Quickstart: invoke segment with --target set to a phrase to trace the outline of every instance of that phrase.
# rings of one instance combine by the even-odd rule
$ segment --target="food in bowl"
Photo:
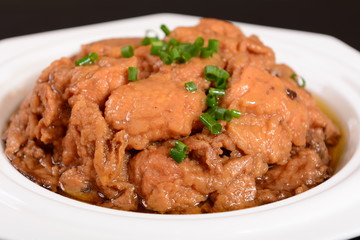
[[[275,54],[255,36],[246,37],[239,28],[229,22],[213,19],[202,19],[196,27],[179,27],[170,32],[163,24],[166,36],[162,41],[156,37],[109,39],[84,45],[78,54],[70,58],[65,57],[55,61],[41,73],[33,90],[25,99],[19,108],[11,117],[9,125],[3,135],[5,151],[13,166],[29,179],[50,190],[81,201],[111,208],[133,211],[180,214],[222,212],[252,207],[281,200],[303,192],[321,183],[330,177],[332,173],[330,148],[335,147],[340,136],[339,128],[318,107],[312,95],[305,88],[305,80],[289,67],[283,64],[275,64]]]

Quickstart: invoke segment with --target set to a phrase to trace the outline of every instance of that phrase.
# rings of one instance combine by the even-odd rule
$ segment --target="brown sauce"
[[[330,118],[339,129],[340,131],[340,136],[339,136],[337,144],[334,146],[328,146],[328,149],[332,159],[330,166],[336,173],[337,169],[337,166],[342,157],[344,152],[346,148],[347,143],[346,141],[348,132],[345,130],[345,126],[344,125],[339,118],[337,113],[334,112],[331,108],[322,98],[318,96],[314,96],[316,103],[321,110],[323,112]]]

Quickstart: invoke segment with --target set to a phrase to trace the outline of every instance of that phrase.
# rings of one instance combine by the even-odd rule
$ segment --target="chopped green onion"
[[[211,51],[212,50],[213,53],[217,53],[218,51],[218,49],[219,41],[215,39],[209,39],[208,42],[208,47]]]
[[[128,80],[131,81],[137,81],[138,75],[138,68],[136,67],[129,67],[128,70]]]
[[[221,133],[222,129],[222,125],[215,120],[211,115],[207,113],[202,113],[204,114],[200,115],[199,119],[209,131],[213,134],[217,134]]]
[[[211,81],[216,81],[218,79],[218,75],[220,75],[219,72],[220,69],[218,67],[211,65],[207,65],[205,68],[204,75],[205,79]]]
[[[159,41],[159,39],[156,32],[150,29],[151,30],[147,30],[146,33],[146,37],[143,39],[141,44],[144,46],[146,46],[153,43],[155,41]],[[149,36],[151,32],[156,36],[150,37],[152,36]]]
[[[294,73],[295,74],[293,74],[289,77],[292,78],[297,85],[302,88],[304,88],[306,86],[306,82],[304,78]],[[301,80],[301,83],[299,83],[299,80]]]
[[[170,151],[170,155],[177,163],[181,163],[187,156],[186,153],[183,152],[178,150],[179,149],[173,148]]]
[[[213,111],[213,115],[216,121],[217,120],[224,120],[228,122],[230,122],[231,121],[233,117],[231,111],[225,108],[219,107],[215,107]]]
[[[132,46],[131,45],[127,45],[129,46],[126,46],[121,49],[122,57],[125,58],[129,58],[133,56],[134,54],[134,50]]]
[[[209,94],[208,94],[206,98],[206,102],[208,107],[214,107],[218,104],[218,100],[217,96]]]
[[[212,56],[213,55],[213,51],[207,48],[201,48],[200,57],[203,58],[208,58]]]
[[[180,43],[179,46],[180,50],[184,52],[188,51],[188,48],[193,44],[189,43]]]
[[[177,62],[180,63],[185,63],[187,61],[183,56],[179,56],[181,57],[177,58]]]
[[[168,51],[171,46],[168,42],[166,42],[164,43],[163,44],[161,48],[161,51]]]
[[[141,45],[146,46],[152,43],[151,42],[151,41],[149,37],[146,37],[142,40]]]
[[[206,80],[219,82],[226,81],[230,76],[228,72],[215,66],[211,65],[207,65],[205,68],[204,72],[204,76]],[[219,88],[221,87],[216,87]]]
[[[173,62],[173,61],[170,54],[169,53],[165,51],[161,51],[160,54],[160,58],[164,64],[169,65]]]
[[[221,89],[225,89],[227,87],[227,83],[226,79],[219,79],[215,84],[216,88]]]
[[[226,110],[224,116],[224,120],[228,122],[230,122],[231,121],[233,117],[231,111],[227,109]]]
[[[186,153],[188,149],[188,146],[182,142],[178,140],[175,142],[175,148],[178,149],[178,150]]]
[[[202,47],[204,44],[204,38],[200,37],[199,37],[195,40],[194,45],[198,45],[196,46]]]
[[[180,57],[177,61],[180,63],[184,63],[190,60],[192,57],[190,53],[191,52],[184,51],[186,52],[181,52],[181,56]]]
[[[186,83],[185,82],[184,87],[187,91],[192,92],[197,90],[197,85],[192,81]]]
[[[200,55],[201,58],[206,58],[211,57],[213,53],[217,51],[218,47],[218,40],[213,39],[209,39],[207,48],[203,47],[204,43],[204,38],[200,37],[196,38],[195,43],[179,43],[179,41],[174,38],[172,38],[167,42],[160,41],[157,37],[145,37],[142,42],[143,45],[151,44],[152,46],[150,51],[151,55],[158,55],[164,63],[168,65],[174,62],[183,63],[187,62],[192,58]],[[168,28],[164,25],[161,25],[163,30]],[[226,86],[226,82],[225,85],[223,83],[222,85]],[[167,33],[167,30],[163,31]],[[225,71],[223,70],[220,69],[220,71]],[[226,77],[225,81],[228,79]]]
[[[75,60],[75,65],[78,66],[80,66],[92,64],[98,59],[98,54],[93,52],[94,53],[91,53],[76,61]]]
[[[178,40],[174,39],[176,38],[172,38],[169,40],[169,44],[172,46],[178,46],[179,44]]]
[[[233,109],[231,110],[230,110],[232,117],[239,118],[241,116],[241,112],[237,110]]]
[[[200,57],[203,58],[208,58],[212,56],[213,54],[218,52],[218,47],[219,41],[215,39],[209,39],[208,42],[208,47],[202,47],[200,53]]]
[[[160,52],[162,48],[163,44],[163,42],[161,41],[156,41],[152,43],[152,46],[150,51],[151,55],[160,55]]]
[[[186,151],[187,153],[188,147],[188,146],[180,141],[178,139],[175,143],[175,148],[172,148],[170,151],[170,155],[177,163],[181,163],[187,156]]]
[[[231,110],[217,106],[207,109],[209,110],[205,111],[216,120],[224,120],[228,122],[230,122],[231,121],[233,117],[238,118],[240,117],[241,113],[238,111],[233,109]]]
[[[144,46],[150,45],[151,44],[155,41],[159,41],[159,39],[156,35],[156,37],[146,37],[143,39],[141,44]]]
[[[227,84],[227,82],[226,82],[229,77],[230,76],[228,72],[215,66],[211,65],[207,65],[205,68],[204,75],[205,79],[206,79],[210,81],[215,81],[215,84],[216,88],[221,89],[225,89]]]
[[[181,43],[179,46],[179,51],[181,55],[181,56],[178,60],[179,63],[184,63],[191,59],[193,57],[191,51],[190,53],[191,47],[191,43]]]
[[[220,69],[220,70],[219,74],[220,73],[219,77],[220,79],[225,81],[228,80],[228,79],[230,76],[228,72],[226,70]]]
[[[209,94],[219,96],[224,96],[225,94],[225,90],[223,89],[214,88],[210,88],[209,90]]]
[[[195,44],[192,44],[188,49],[188,51],[192,57],[196,57],[199,53],[201,49],[200,47]]]
[[[173,61],[179,61],[177,60],[181,58],[181,57],[179,49],[177,46],[174,46],[170,51],[170,55]]]
[[[215,118],[215,111],[217,107],[216,105],[215,107],[213,107],[209,108],[206,112],[207,113],[212,117]]]
[[[226,116],[226,112],[229,111],[225,108],[217,107],[215,109],[214,115],[215,113],[215,119],[218,120],[225,120]]]
[[[170,33],[170,31],[166,25],[162,24],[160,27],[161,29],[165,34],[167,37]]]

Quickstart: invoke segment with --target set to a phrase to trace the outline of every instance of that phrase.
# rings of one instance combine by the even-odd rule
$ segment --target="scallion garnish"
[[[229,110],[225,108],[219,107],[215,107],[214,115],[216,120],[225,120],[229,122],[231,119],[232,118],[230,114],[230,117],[228,112],[228,115],[227,113]]]
[[[164,63],[168,65],[174,62],[183,63],[187,62],[192,58],[200,55],[201,58],[206,58],[211,57],[214,53],[218,51],[218,46],[219,42],[215,39],[208,39],[208,45],[205,49],[204,44],[204,37],[199,37],[192,43],[179,43],[177,39],[172,38],[167,42],[159,40],[157,36],[153,37],[146,36],[142,41],[142,45],[147,45],[151,44],[152,46],[150,51],[151,55],[155,55],[159,56]],[[167,26],[163,24],[160,27],[164,32],[167,36],[171,33]],[[164,51],[166,53],[160,53]]]
[[[196,57],[199,53],[201,49],[200,46],[196,45],[197,44],[192,44],[188,49],[188,51],[192,57]]]
[[[218,51],[218,47],[219,41],[215,39],[209,39],[208,42],[208,47],[211,51],[212,50],[213,53],[217,53]]]
[[[141,44],[144,46],[146,46],[150,44],[152,44],[152,42],[157,41],[159,41],[159,39],[155,31],[151,30],[147,30],[146,33],[146,37],[143,39]],[[149,36],[152,32],[153,33],[152,35],[154,36]]]
[[[187,156],[186,153],[182,152],[175,148],[172,148],[170,151],[170,155],[177,163],[181,163]]]
[[[146,37],[143,39],[141,44],[144,46],[146,46],[152,44],[152,42],[157,41],[159,41],[159,39],[156,35],[156,37]]]
[[[177,163],[181,163],[187,156],[186,153],[182,152],[175,148],[172,148],[170,151],[170,155]]]
[[[212,56],[213,55],[213,51],[207,48],[201,48],[200,57],[203,58],[208,58]]]
[[[229,73],[226,71],[215,66],[211,65],[207,65],[205,68],[204,75],[205,79],[206,79],[210,81],[218,81],[219,79],[223,79],[227,80],[229,77]]]
[[[294,80],[294,81],[299,87],[304,88],[306,86],[306,82],[304,78],[294,73],[295,74],[293,74],[289,77]]]
[[[179,45],[180,55],[181,53],[180,63],[183,63],[189,61],[192,57],[196,56],[196,50],[191,43],[182,43]]]
[[[76,61],[75,60],[75,65],[78,66],[82,66],[92,64],[98,59],[98,54],[93,52],[94,53],[91,53]]]
[[[209,108],[208,109],[206,112],[207,113],[214,118],[215,118],[215,111],[217,106]]]
[[[175,148],[178,149],[178,150],[186,153],[188,149],[188,146],[182,142],[178,140],[175,142]]]
[[[171,46],[169,43],[170,42],[164,42],[162,46],[161,51],[165,51],[163,52],[169,51],[169,50]]]
[[[181,55],[178,47],[176,46],[174,46],[170,51],[170,55],[172,60],[174,61],[178,61],[181,57]]]
[[[222,70],[217,67],[212,65],[207,65],[205,68],[204,75],[205,79],[211,81],[216,81],[219,77],[220,74],[221,76],[220,70]]]
[[[228,122],[230,122],[231,121],[233,117],[230,110],[220,107],[216,106],[212,108],[210,112],[209,110],[208,113],[216,120],[224,120]]]
[[[136,67],[129,67],[128,70],[128,80],[131,81],[137,81],[138,75],[138,68]]]
[[[179,47],[182,52],[184,52],[188,51],[188,49],[191,45],[191,43],[181,43],[180,42]]]
[[[186,83],[185,82],[184,87],[187,91],[192,92],[197,90],[197,85],[192,81]]]
[[[208,42],[208,47],[202,47],[200,53],[200,57],[203,58],[208,58],[212,56],[213,54],[218,52],[218,49],[219,41],[215,39],[209,39]]]
[[[160,55],[161,49],[162,51],[163,42],[161,41],[156,41],[152,43],[152,46],[150,51],[151,55]]]
[[[165,34],[167,37],[170,33],[170,31],[166,25],[162,24],[160,27],[161,29]]]
[[[204,114],[200,115],[199,119],[209,131],[213,134],[217,134],[221,133],[222,129],[222,125],[215,120],[211,115],[207,113],[202,113]]]
[[[211,65],[207,65],[205,68],[204,72],[204,76],[206,80],[213,81],[215,81],[216,88],[221,89],[225,89],[226,87],[226,82],[227,80],[230,76],[228,72],[215,66]]]
[[[214,107],[218,104],[218,100],[217,96],[209,94],[208,94],[206,98],[206,102],[208,107]]]
[[[231,110],[217,106],[216,106],[209,108],[206,112],[216,120],[224,120],[228,122],[229,122],[233,119],[231,118],[239,118],[241,114],[242,113],[238,111],[233,109]]]
[[[219,96],[224,96],[225,94],[225,90],[223,89],[214,88],[210,88],[209,90],[209,94]]]
[[[178,58],[177,62],[182,63],[184,63],[190,60],[192,57],[191,53],[187,51],[181,51],[180,49],[180,58]]]
[[[221,89],[225,89],[227,86],[227,81],[226,81],[227,79],[222,78],[217,81],[215,83],[216,88]]]
[[[231,110],[230,110],[232,117],[239,118],[241,116],[241,112],[237,110],[233,109]]]
[[[202,47],[204,44],[204,38],[200,37],[199,37],[195,40],[194,44],[200,47]]]
[[[175,147],[170,150],[170,155],[177,163],[181,163],[187,156],[187,154],[188,146],[180,141],[178,139],[175,143]]]
[[[121,49],[122,57],[125,58],[129,58],[133,56],[134,54],[134,50],[132,46],[131,45],[127,45],[129,46],[126,46]]]
[[[164,64],[169,65],[173,62],[171,57],[170,53],[169,53],[165,51],[160,51],[160,58]]]
[[[206,100],[208,107],[213,107],[217,106],[219,100],[218,98],[225,95],[226,82],[229,77],[229,73],[224,70],[212,65],[208,65],[205,67],[204,74],[204,78],[210,81],[215,81],[215,84],[216,88],[210,88],[207,96]]]
[[[179,44],[178,40],[174,39],[176,38],[172,38],[169,40],[169,44],[172,46],[178,46]]]

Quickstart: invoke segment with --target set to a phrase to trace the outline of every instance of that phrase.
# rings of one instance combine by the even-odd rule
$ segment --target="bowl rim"
[[[30,196],[34,199],[41,200],[55,207],[58,207],[68,211],[77,208],[82,212],[84,210],[102,219],[105,216],[110,216],[121,217],[127,220],[132,219],[142,219],[165,223],[179,222],[188,221],[192,222],[198,220],[215,220],[211,225],[212,226],[220,220],[262,215],[263,214],[272,215],[269,211],[277,214],[286,212],[295,207],[303,206],[307,206],[311,203],[320,204],[319,195],[331,195],[333,192],[338,193],[340,187],[349,182],[355,182],[359,177],[360,162],[351,160],[343,168],[327,181],[308,191],[293,197],[273,203],[252,208],[223,213],[219,213],[200,215],[163,215],[143,213],[136,213],[110,209],[79,202],[51,192],[29,181],[25,183],[25,177],[15,170],[12,166],[9,161],[4,162],[4,153],[0,154],[0,178],[7,178],[8,182],[16,185],[17,189],[22,191],[22,193],[9,193],[16,197],[26,195]],[[63,35],[72,35],[74,32],[89,31],[93,28],[98,29],[102,27],[109,28],[120,25],[129,24],[135,21],[135,25],[142,21],[154,21],[159,22],[169,18],[175,19],[172,23],[184,21],[186,22],[198,20],[199,17],[181,15],[177,14],[156,14],[141,17],[115,21],[111,22],[55,31],[12,38],[0,41],[0,50],[7,48],[6,54],[11,61],[4,64],[2,68],[14,64],[18,59],[19,55],[25,56],[21,61],[29,61],[25,58],[35,55],[32,50],[21,49],[12,54],[8,50],[27,41],[33,42],[45,37],[46,41],[56,38]],[[340,49],[343,55],[351,59],[360,60],[360,53],[335,38],[320,34],[309,33],[298,31],[273,28],[234,22],[242,27],[246,26],[246,30],[251,29],[271,34],[275,31],[280,34],[301,36],[301,39],[307,38],[316,39],[316,43],[325,41],[330,46],[335,46]],[[350,80],[341,88],[346,88],[347,98],[359,99],[359,94],[360,84]],[[23,201],[18,199],[10,207],[32,211],[38,210],[39,205],[33,209]],[[359,209],[352,214],[344,214],[353,217],[359,216],[360,208],[359,204],[356,204],[356,200],[360,200],[360,191],[357,191],[355,201],[346,201]],[[356,150],[353,153],[352,159],[360,159],[360,143],[357,138]],[[345,234],[360,234],[360,229],[353,229],[346,233],[338,233],[338,235],[349,237]],[[11,90],[17,82],[0,90],[0,96],[5,93]],[[351,63],[347,64],[348,68],[354,69],[359,72],[359,67],[355,65],[356,61]],[[355,108],[355,118],[359,123],[360,108]],[[0,182],[0,203],[5,192],[1,190],[3,186]],[[45,47],[38,43],[38,49]],[[245,231],[242,231],[238,236],[243,235]],[[294,212],[300,214],[298,210]],[[239,222],[244,223],[243,219]]]

